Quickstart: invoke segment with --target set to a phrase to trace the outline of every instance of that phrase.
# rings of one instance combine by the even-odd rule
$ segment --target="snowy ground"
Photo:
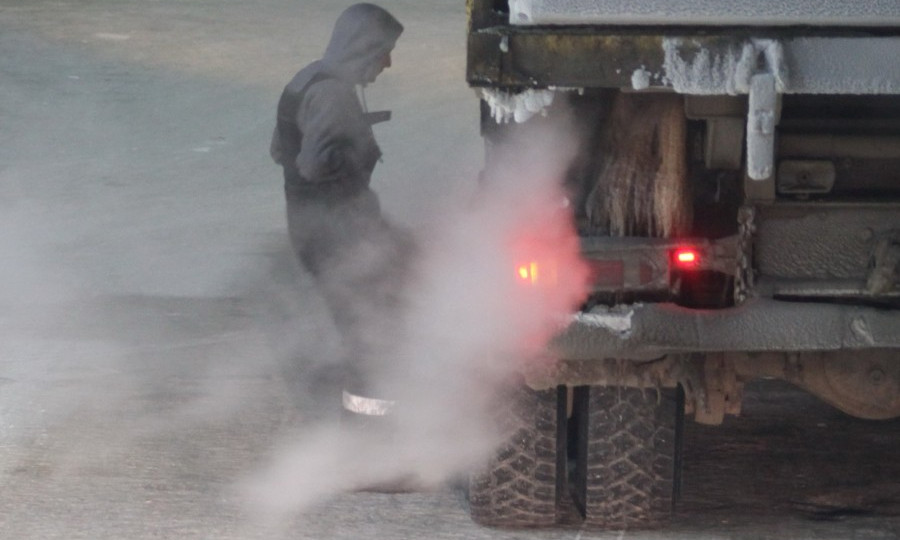
[[[0,537],[33,539],[254,538],[665,538],[670,533],[591,533],[568,529],[540,532],[483,530],[469,521],[461,493],[449,486],[412,494],[347,493],[324,501],[309,512],[274,523],[252,519],[235,486],[238,481],[262,466],[286,437],[301,437],[311,421],[327,415],[302,388],[295,359],[333,355],[335,332],[320,314],[321,301],[292,262],[284,230],[280,173],[267,156],[276,100],[287,78],[322,51],[335,16],[350,2],[327,0],[0,0],[0,287]],[[385,157],[373,180],[388,215],[418,228],[444,200],[466,195],[481,165],[477,102],[464,81],[465,12],[462,0],[385,0],[407,29],[394,55],[394,64],[367,93],[371,109],[393,109],[393,121],[376,129]],[[861,516],[834,522],[809,521],[775,491],[778,484],[754,485],[752,501],[724,497],[721,505],[710,504],[705,486],[687,483],[686,503],[670,535],[679,538],[896,538],[900,527],[891,504],[865,503]],[[873,435],[866,445],[889,448],[900,439],[897,423],[870,425],[837,420],[826,410],[822,421]],[[896,473],[892,458],[855,449],[840,454],[863,462],[869,479]],[[796,455],[798,445],[829,444],[812,429],[775,439]],[[685,457],[695,471],[722,458],[721,453],[697,450]],[[753,442],[717,446],[752,462]],[[766,434],[751,429],[746,440],[759,441]],[[846,479],[840,486],[845,492],[861,487]]]

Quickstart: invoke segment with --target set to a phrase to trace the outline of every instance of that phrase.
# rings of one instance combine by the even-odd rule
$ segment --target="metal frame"
[[[561,87],[582,88],[662,89],[697,95],[747,94],[750,90],[749,78],[757,72],[757,56],[769,65],[764,69],[775,76],[778,93],[887,94],[900,95],[900,37],[895,29],[833,28],[808,29],[765,27],[749,28],[581,26],[512,26],[492,6],[490,0],[468,0],[469,18],[467,77],[469,85],[511,89]],[[847,61],[854,58],[866,58],[866,62]],[[640,75],[640,88],[636,87],[635,75]],[[688,71],[693,80],[684,80]]]
[[[823,141],[789,132],[779,141],[778,131],[784,94],[836,96],[900,96],[900,30],[896,27],[733,27],[701,26],[511,25],[508,14],[493,9],[498,1],[468,0],[469,18],[467,80],[471,86],[504,95],[535,89],[559,90],[614,89],[629,92],[673,92],[686,95],[686,116],[706,121],[715,137],[707,140],[708,164],[733,171],[746,165],[745,192],[748,208],[759,212],[758,225],[750,214],[738,237],[710,244],[721,249],[722,273],[734,272],[742,287],[737,307],[713,310],[689,309],[668,302],[595,307],[563,322],[547,353],[563,361],[543,363],[544,370],[526,370],[527,382],[534,387],[601,384],[658,388],[682,383],[697,421],[718,424],[724,415],[739,413],[741,381],[761,376],[781,378],[803,386],[851,414],[868,418],[888,418],[900,415],[900,370],[892,367],[900,346],[900,310],[879,308],[875,302],[897,302],[900,291],[888,281],[875,287],[867,265],[880,245],[885,269],[900,258],[896,245],[900,207],[897,203],[848,205],[775,202],[777,159],[789,146],[802,174],[814,174],[831,155],[822,156]],[[666,242],[652,239],[608,239],[583,246],[587,255],[601,261],[619,258],[633,273],[621,288],[660,287],[662,281],[636,278],[633,269],[659,259]],[[898,143],[892,137],[856,138],[852,155],[895,157]],[[822,257],[832,257],[841,275],[823,275]],[[761,275],[756,276],[748,261],[756,248]],[[841,249],[834,255],[819,242],[823,236]],[[746,136],[745,160],[735,146]],[[833,168],[818,175],[825,186]]]
[[[900,4],[889,2],[865,0],[855,2],[814,0],[795,0],[789,4],[776,0],[719,0],[715,2],[673,2],[669,0],[633,0],[629,2],[618,0],[509,0],[509,23],[517,25],[576,25],[593,24],[622,25],[647,24],[722,26],[832,26],[874,27],[900,26]]]
[[[716,310],[701,310],[684,308],[670,303],[629,305],[610,308],[601,306],[574,315],[551,345],[550,350],[555,357],[572,360],[584,360],[608,358],[647,360],[678,353],[735,352],[857,350],[872,348],[900,348],[900,311],[845,304],[806,302],[788,302],[754,297],[738,307]]]

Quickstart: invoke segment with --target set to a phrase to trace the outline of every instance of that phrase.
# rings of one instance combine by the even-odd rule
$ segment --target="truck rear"
[[[525,385],[510,390],[503,424],[510,439],[469,483],[472,517],[481,523],[504,526],[547,526],[558,522],[572,502],[587,526],[606,528],[648,527],[666,522],[680,484],[680,430],[685,416],[706,424],[719,424],[727,414],[740,414],[742,384],[760,377],[785,379],[858,418],[884,419],[900,417],[900,2],[782,2],[771,0],[700,2],[585,0],[469,0],[467,81],[480,94],[487,167],[516,134],[564,107],[576,120],[579,145],[565,182],[584,257],[592,272],[592,294],[547,351],[558,361],[523,373]]]

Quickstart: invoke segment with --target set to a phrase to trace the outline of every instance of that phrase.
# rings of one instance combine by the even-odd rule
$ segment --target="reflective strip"
[[[384,416],[390,413],[397,403],[395,401],[364,397],[352,394],[344,390],[342,400],[344,409],[353,413],[371,416]]]

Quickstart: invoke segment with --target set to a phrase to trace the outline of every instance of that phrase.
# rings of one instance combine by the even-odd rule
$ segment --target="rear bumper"
[[[638,304],[611,308],[601,307],[578,313],[551,344],[551,351],[556,357],[572,360],[587,360],[613,358],[636,359],[652,359],[668,354],[714,352],[791,352],[881,348],[900,348],[900,310],[836,304],[790,302],[767,299],[753,299],[738,307],[719,310],[700,310],[684,308],[673,304]]]

